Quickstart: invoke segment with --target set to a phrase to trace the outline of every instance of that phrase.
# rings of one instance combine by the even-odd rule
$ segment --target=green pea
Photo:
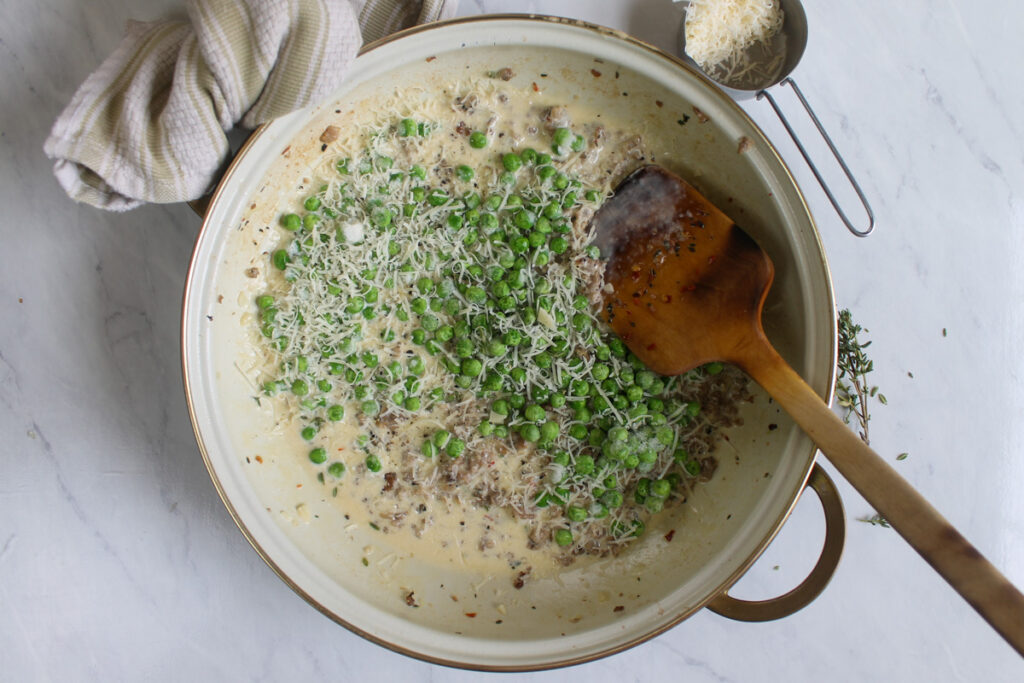
[[[489,356],[496,357],[504,356],[507,352],[507,346],[503,343],[495,339],[489,342],[486,351]]]
[[[470,377],[478,377],[482,371],[482,362],[474,358],[467,358],[462,360],[460,367],[460,371],[463,376]]]
[[[460,358],[469,358],[475,352],[475,346],[471,340],[465,337],[457,339],[455,346],[455,354]]]
[[[444,448],[452,436],[447,430],[438,430],[432,435],[431,440],[434,446],[440,449]]]
[[[297,379],[292,382],[290,389],[292,393],[297,396],[306,396],[309,392],[309,387],[306,381],[301,379]]]
[[[405,118],[400,121],[399,128],[399,135],[402,137],[408,137],[415,136],[418,129],[417,123],[412,118]]]
[[[535,226],[537,219],[536,214],[526,209],[520,209],[513,214],[513,224],[518,228],[522,230],[527,230]]]
[[[665,479],[660,479],[650,484],[650,495],[659,498],[666,498],[671,492],[672,487],[670,482]]]
[[[428,439],[423,442],[421,446],[421,452],[423,456],[428,458],[432,458],[438,453],[438,449],[432,441]]]
[[[428,332],[435,332],[440,326],[440,321],[438,317],[432,313],[427,313],[422,316],[420,322],[423,329]]]
[[[465,450],[466,445],[463,439],[453,438],[450,439],[445,447],[445,452],[449,457],[456,458],[462,455]]]
[[[469,286],[465,293],[466,298],[472,303],[479,304],[485,303],[487,299],[487,295],[483,288],[476,286]]]
[[[601,502],[609,508],[614,509],[622,506],[624,499],[623,494],[617,490],[607,490],[601,497]]]
[[[382,468],[382,464],[380,460],[377,455],[372,454],[368,454],[365,460],[365,464],[368,470],[372,472],[379,472]]]
[[[426,200],[429,205],[436,207],[444,205],[449,201],[450,197],[444,190],[438,189],[433,189],[426,195]]]
[[[484,420],[479,423],[478,427],[478,431],[482,436],[486,437],[490,436],[494,433],[495,425],[488,421]]]
[[[577,457],[575,465],[575,470],[578,475],[583,476],[587,476],[593,473],[597,467],[594,458],[589,455],[582,455]]]
[[[560,147],[569,145],[573,139],[573,135],[570,129],[562,127],[555,130],[553,134],[553,144]]]
[[[316,464],[321,464],[325,462],[327,458],[326,450],[322,447],[318,447],[311,450],[308,455],[310,461]]]
[[[531,404],[525,408],[524,415],[525,419],[535,422],[538,422],[546,418],[546,413],[542,407],[536,404]]]
[[[405,398],[404,403],[404,408],[409,411],[414,412],[419,410],[421,406],[421,402],[419,398],[413,396]]]
[[[279,270],[285,270],[291,260],[287,252],[283,249],[279,249],[274,251],[271,258],[274,266]]]
[[[377,400],[372,399],[363,401],[360,405],[360,408],[363,413],[368,416],[374,416],[378,414],[380,410],[380,406]]]
[[[568,248],[568,242],[564,237],[556,236],[550,240],[549,247],[552,252],[556,254],[563,254]]]
[[[520,435],[525,441],[533,443],[537,442],[540,438],[540,429],[534,424],[525,424],[520,429]]]
[[[290,213],[281,216],[280,221],[280,225],[287,230],[293,232],[299,230],[302,226],[302,218],[298,215],[294,213]]]
[[[513,173],[519,170],[522,165],[522,159],[516,153],[508,153],[502,156],[502,164],[507,172]]]
[[[464,182],[468,182],[472,180],[474,176],[474,170],[470,166],[462,164],[456,167],[456,176]]]
[[[486,134],[478,131],[472,133],[469,137],[469,143],[472,148],[479,149],[486,147],[488,142]]]
[[[562,547],[570,546],[573,542],[572,532],[567,529],[559,529],[554,532],[553,538],[556,544]]]
[[[549,442],[557,438],[560,431],[559,423],[552,420],[550,420],[543,423],[540,427],[540,436],[542,441]]]

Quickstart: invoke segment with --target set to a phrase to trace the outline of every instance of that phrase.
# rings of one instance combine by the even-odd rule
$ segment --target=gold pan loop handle
[[[801,584],[792,590],[778,597],[765,600],[753,601],[741,600],[722,592],[710,601],[706,607],[717,614],[740,621],[757,622],[774,620],[788,616],[800,610],[815,599],[830,581],[838,565],[842,553],[845,537],[845,520],[843,506],[835,485],[820,465],[815,464],[805,486],[814,489],[822,505],[826,524],[824,545],[814,568]]]

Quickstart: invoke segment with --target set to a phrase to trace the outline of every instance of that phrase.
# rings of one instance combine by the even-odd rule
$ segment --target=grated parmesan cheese
[[[703,70],[707,71],[718,65],[728,63],[740,65],[748,58],[743,53],[757,43],[767,43],[782,28],[784,16],[778,0],[690,0],[686,11],[685,28],[685,51]]]

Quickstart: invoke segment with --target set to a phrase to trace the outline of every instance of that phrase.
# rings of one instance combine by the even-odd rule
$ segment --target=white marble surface
[[[5,212],[0,299],[0,680],[63,680],[475,680],[481,675],[440,668],[385,651],[341,629],[297,597],[265,566],[238,532],[213,489],[193,439],[182,392],[178,337],[182,285],[198,221],[185,206],[148,207],[118,216],[74,205],[61,194],[41,150],[49,125],[81,81],[117,43],[125,19],[155,19],[176,8],[175,0],[0,0],[0,195]],[[745,104],[792,165],[819,223],[832,265],[838,302],[871,330],[874,378],[889,400],[873,412],[873,445],[888,458],[910,452],[896,467],[1018,585],[1024,585],[1024,355],[1024,87],[1020,76],[1023,9],[1019,3],[861,0],[808,0],[810,42],[795,75],[863,183],[879,219],[876,235],[861,241],[846,233],[765,103]],[[1024,680],[1022,660],[890,530],[858,522],[871,509],[843,483],[849,526],[846,553],[832,584],[815,604],[774,624],[741,624],[703,612],[641,647],[570,671],[521,676],[533,679],[740,681],[999,681]],[[679,13],[667,0],[564,1],[464,0],[460,12],[552,12],[618,27],[665,48],[673,48]],[[734,591],[742,597],[766,597],[794,586],[813,561],[823,532],[818,505],[803,500],[774,545]],[[837,169],[826,163],[828,179],[841,187]],[[791,94],[779,91],[784,106],[795,112]]]

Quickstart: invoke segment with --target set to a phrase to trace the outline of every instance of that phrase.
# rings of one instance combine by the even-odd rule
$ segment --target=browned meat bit
[[[594,128],[591,138],[591,145],[597,147],[601,145],[605,137],[606,131],[604,127],[599,125]]]
[[[510,67],[506,67],[501,69],[497,73],[497,77],[504,81],[509,81],[516,75]]]
[[[456,98],[455,103],[455,108],[464,112],[473,113],[478,103],[478,97],[474,94],[470,94]]]
[[[256,267],[252,267],[245,270],[245,275],[250,278],[257,278],[259,275],[259,269]]]
[[[617,613],[620,612],[624,611],[625,607],[622,605],[618,605],[613,608],[613,611]]]
[[[513,587],[517,589],[521,589],[524,587],[526,580],[530,574],[531,568],[527,568],[527,569],[520,571],[516,576],[513,582]]]
[[[484,551],[494,547],[495,543],[493,539],[485,535],[480,540],[478,546],[479,550]]]
[[[469,136],[472,131],[464,121],[460,121],[457,125],[455,129],[458,134],[465,136]]]
[[[702,482],[709,482],[717,468],[718,464],[716,459],[712,457],[707,457],[700,460],[701,470],[698,476],[698,480]]]
[[[331,143],[338,139],[340,133],[340,129],[337,126],[331,125],[324,130],[319,139],[322,143]]]
[[[546,110],[542,115],[542,120],[546,129],[550,130],[554,130],[558,128],[565,128],[570,126],[571,120],[567,108],[563,106],[552,106]]]
[[[705,123],[709,121],[710,117],[697,107],[693,105],[693,110],[700,123]]]
[[[382,492],[387,492],[391,491],[394,487],[398,475],[394,472],[389,472],[384,475],[385,484],[383,488],[382,487]]]
[[[407,605],[411,607],[418,608],[419,606],[414,594],[414,591],[409,591],[405,596],[404,600]]]

